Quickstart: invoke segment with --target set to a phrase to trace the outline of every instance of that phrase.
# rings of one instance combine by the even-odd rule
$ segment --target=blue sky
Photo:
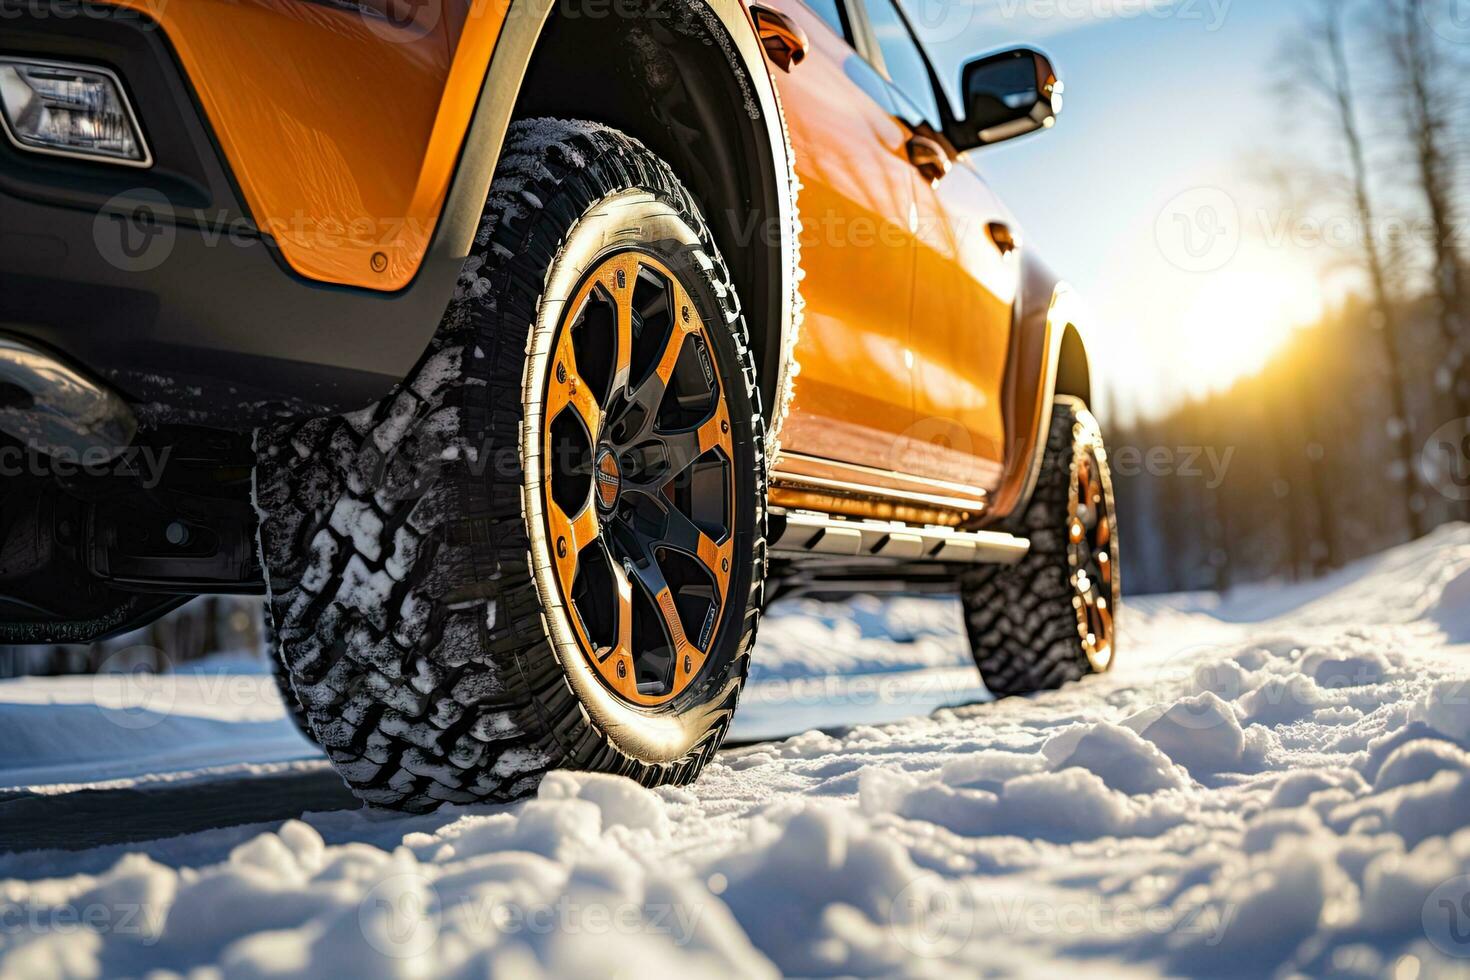
[[[1274,193],[1263,183],[1263,158],[1282,153],[1279,135],[1292,117],[1272,88],[1284,37],[1300,21],[1300,0],[978,0],[964,6],[950,0],[905,0],[942,73],[955,80],[965,58],[1016,44],[1033,44],[1052,56],[1066,85],[1064,113],[1053,130],[976,153],[977,165],[1014,212],[1031,244],[1084,295],[1099,324],[1106,381],[1117,407],[1157,411],[1183,395],[1220,386],[1259,366],[1295,323],[1314,319],[1325,300],[1319,265],[1295,250],[1255,240]],[[1188,222],[1223,191],[1235,210],[1242,242],[1226,262],[1182,269],[1165,238],[1174,221]],[[1290,152],[1311,157],[1326,151],[1300,139]],[[1183,219],[1168,212],[1182,201],[1189,209]]]

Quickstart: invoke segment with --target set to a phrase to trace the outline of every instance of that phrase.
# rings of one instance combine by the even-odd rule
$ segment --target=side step
[[[847,519],[806,511],[787,511],[773,507],[770,512],[771,539],[770,552],[773,557],[790,558],[824,556],[836,558],[863,558],[967,564],[1015,564],[1025,557],[1030,547],[1030,541],[1005,533],[989,531],[968,532],[946,527],[908,525],[900,522]]]

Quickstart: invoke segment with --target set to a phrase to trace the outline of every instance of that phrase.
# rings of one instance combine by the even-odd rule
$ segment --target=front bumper
[[[266,241],[241,229],[226,233],[153,219],[146,203],[131,211],[95,212],[25,200],[0,191],[0,333],[40,343],[81,365],[119,392],[146,425],[183,422],[242,429],[273,419],[357,410],[383,397],[407,375],[428,344],[444,309],[426,296],[375,294],[307,282],[283,270]]]
[[[452,293],[459,266],[450,254],[432,253],[409,286],[394,293],[325,284],[299,276],[283,259],[273,240],[259,231],[163,31],[144,16],[111,8],[90,8],[89,16],[59,19],[30,4],[8,7],[0,0],[0,52],[111,67],[126,83],[157,162],[147,172],[26,154],[0,140],[0,333],[49,348],[109,384],[132,406],[142,425],[188,423],[243,430],[270,420],[357,410],[383,397],[410,372],[430,342]]]

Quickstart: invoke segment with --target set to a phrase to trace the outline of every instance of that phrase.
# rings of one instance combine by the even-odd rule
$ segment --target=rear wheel
[[[1031,540],[1028,556],[1015,566],[979,568],[960,579],[965,620],[972,651],[987,688],[998,696],[1025,695],[1111,669],[1116,653],[1115,616],[1121,593],[1117,533],[1111,477],[1099,425],[1084,404],[1076,398],[1057,396],[1044,458],[1033,498],[1010,530]]]
[[[629,137],[595,124],[541,120],[512,127],[473,255],[434,348],[396,397],[364,414],[271,430],[259,442],[263,548],[272,578],[271,611],[285,667],[309,727],[357,794],[372,803],[424,810],[444,801],[505,800],[524,795],[553,767],[623,773],[648,785],[692,781],[723,739],[745,678],[765,570],[764,433],[747,334],[733,286],[694,201],[663,162]]]

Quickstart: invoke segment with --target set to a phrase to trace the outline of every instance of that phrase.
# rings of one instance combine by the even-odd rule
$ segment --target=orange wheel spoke
[[[579,372],[575,352],[569,338],[564,336],[558,347],[551,373],[552,377],[546,405],[546,418],[553,421],[565,406],[570,405],[581,419],[586,428],[589,439],[596,439],[602,427],[602,409],[597,403],[595,393]]]
[[[625,253],[604,264],[598,276],[613,297],[617,310],[617,331],[615,355],[614,389],[624,389],[629,383],[633,345],[633,297],[641,265],[637,253]]]

